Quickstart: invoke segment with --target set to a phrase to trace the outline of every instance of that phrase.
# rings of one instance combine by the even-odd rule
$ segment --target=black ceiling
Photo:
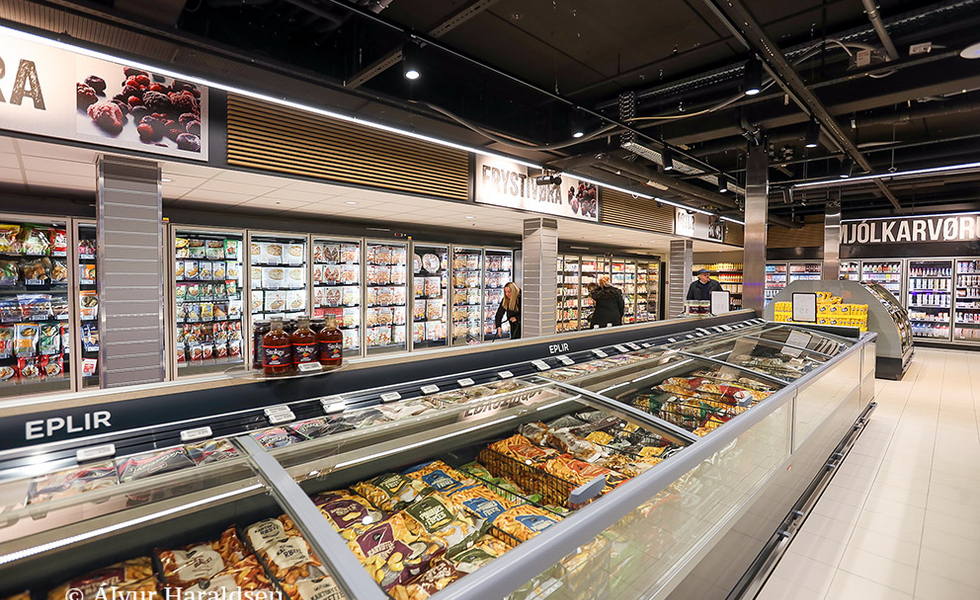
[[[158,16],[139,14],[139,19],[155,18],[176,33],[317,73],[347,87],[408,105],[419,114],[483,131],[488,146],[554,161],[582,173],[641,188],[648,193],[720,207],[715,186],[703,176],[723,172],[742,182],[748,139],[768,140],[772,211],[783,219],[824,212],[823,203],[840,197],[847,212],[894,208],[889,195],[904,208],[979,202],[980,176],[945,176],[889,183],[885,189],[869,184],[796,192],[788,203],[780,190],[796,182],[838,175],[843,153],[825,132],[817,149],[804,148],[803,138],[809,116],[776,84],[754,97],[742,96],[744,62],[754,54],[725,23],[721,0],[210,0],[163,0]],[[885,53],[860,0],[725,0],[724,5],[742,5],[790,62],[804,85],[875,172],[980,161],[980,61],[959,58],[959,50],[980,40],[980,0],[949,2],[880,0],[880,13],[899,54],[894,60],[860,68],[851,55],[866,47]],[[635,174],[616,175],[610,163],[622,158],[656,174],[657,163],[621,149],[622,126],[576,144],[554,149],[540,146],[571,141],[571,125],[582,118],[592,130],[616,121],[633,129],[637,141],[659,152],[662,142],[671,145],[693,169],[667,175],[686,180],[688,192],[650,188]],[[404,80],[397,54],[406,43],[417,52],[424,76],[415,83]],[[137,0],[104,0],[96,5],[114,15],[133,15]],[[635,120],[622,121],[620,94],[636,92]],[[911,44],[932,42],[931,52],[910,55]],[[603,116],[606,122],[573,109],[573,104]],[[690,185],[706,192],[691,195]],[[611,160],[592,160],[601,153]]]

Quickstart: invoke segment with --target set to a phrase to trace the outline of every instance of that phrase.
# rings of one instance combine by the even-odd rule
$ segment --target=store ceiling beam
[[[433,38],[439,38],[496,4],[500,0],[474,0],[461,7],[445,18],[437,25],[428,31],[427,35]],[[402,59],[402,52],[399,48],[389,52],[349,78],[345,83],[346,87],[356,89],[390,68],[398,64]]]
[[[758,55],[775,81],[800,108],[817,119],[827,134],[844,153],[852,158],[865,173],[873,170],[867,159],[847,136],[814,93],[808,89],[793,67],[750,12],[739,0],[703,0],[705,4],[746,48]],[[898,211],[903,209],[897,199],[882,182],[875,180],[878,187]]]

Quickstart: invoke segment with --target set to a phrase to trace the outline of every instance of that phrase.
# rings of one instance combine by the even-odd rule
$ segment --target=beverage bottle
[[[299,317],[297,328],[290,336],[293,359],[293,363],[298,367],[303,364],[316,363],[319,357],[318,352],[318,339],[317,335],[310,327],[310,323],[309,318],[304,315]]]
[[[266,320],[259,320],[254,322],[253,331],[253,368],[259,370],[263,370],[263,359],[262,348],[264,335],[270,331],[270,323]]]
[[[290,373],[293,368],[290,335],[283,330],[283,321],[281,317],[275,317],[271,320],[270,331],[262,337],[262,357],[263,371],[265,375],[281,375]]]
[[[336,319],[333,315],[329,315],[326,320],[325,327],[318,333],[319,359],[321,365],[328,366],[340,366],[342,363],[343,341],[343,333],[338,329]]]

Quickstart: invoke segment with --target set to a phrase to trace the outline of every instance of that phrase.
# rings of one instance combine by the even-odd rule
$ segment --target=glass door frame
[[[487,308],[487,278],[488,270],[487,265],[488,251],[509,255],[511,259],[511,265],[509,282],[515,281],[514,255],[516,251],[512,248],[508,248],[495,246],[482,246],[482,265],[481,292],[482,315],[481,336],[480,340],[482,344],[488,341],[486,332],[487,318],[486,314]],[[503,339],[511,340],[509,332],[508,337]],[[523,298],[521,309],[523,314]]]
[[[450,244],[450,251],[449,263],[450,275],[450,297],[452,305],[451,308],[455,306],[454,298],[456,289],[454,273],[455,269],[453,263],[455,252],[458,250],[465,252],[475,251],[480,253],[480,274],[479,281],[480,299],[479,308],[480,334],[477,344],[484,343],[484,312],[485,264],[486,253],[484,246],[473,246]],[[469,345],[467,340],[457,344],[454,330],[455,324],[451,309],[449,314],[450,320],[449,322],[451,331],[447,336],[449,339],[449,345],[454,346],[465,346]],[[467,339],[469,335],[467,332]]]
[[[344,358],[361,358],[365,356],[366,336],[366,278],[366,239],[362,237],[338,236],[330,236],[326,234],[310,234],[309,238],[307,262],[308,270],[307,274],[309,291],[308,304],[308,315],[313,319],[315,293],[313,279],[314,257],[313,245],[317,240],[331,242],[357,244],[359,249],[359,267],[358,272],[359,282],[357,286],[359,290],[359,325],[358,329],[359,345],[357,353],[348,355],[348,350],[344,349]]]
[[[69,283],[69,291],[70,315],[69,320],[76,323],[70,331],[71,356],[69,361],[71,370],[72,391],[81,391],[85,389],[82,373],[82,352],[81,330],[82,326],[80,300],[80,283],[79,270],[81,265],[80,256],[78,252],[78,243],[80,239],[78,232],[79,226],[90,226],[96,231],[96,247],[98,243],[98,220],[78,218],[70,220],[70,228],[66,234],[68,239]],[[101,378],[103,363],[103,354],[100,329],[100,341],[98,355],[98,382],[90,389],[102,389],[103,385]],[[96,274],[96,282],[99,281],[100,274],[97,267]],[[94,321],[101,326],[101,316]],[[98,246],[96,252],[96,260],[99,255]],[[98,295],[98,284],[96,288]]]
[[[957,344],[962,344],[968,347],[972,347],[980,345],[980,337],[973,339],[957,339],[956,334],[957,321],[956,320],[956,299],[957,279],[959,275],[958,266],[959,261],[971,261],[980,262],[980,256],[960,256],[953,259],[952,298],[951,297],[953,306],[951,312],[952,323],[951,328],[951,342]],[[973,308],[967,310],[976,311],[979,309]],[[970,275],[975,274],[971,272],[966,274]],[[980,330],[980,326],[975,329]]]
[[[412,241],[409,237],[403,240],[374,238],[363,237],[361,271],[362,300],[361,307],[361,333],[362,339],[361,348],[363,357],[392,355],[411,352],[412,348],[411,330],[412,314],[408,311],[413,306],[408,294],[414,295],[414,283],[412,269],[409,262],[409,256],[412,246]],[[393,350],[369,355],[367,343],[367,327],[366,317],[368,308],[366,299],[368,286],[367,278],[368,262],[367,248],[369,244],[396,246],[405,246],[405,267],[406,271],[405,284],[405,330],[406,334],[404,350]]]
[[[860,281],[864,281],[864,266],[870,262],[882,263],[887,262],[900,264],[901,271],[898,282],[899,289],[897,299],[900,305],[906,306],[906,301],[907,289],[906,284],[908,265],[908,259],[904,258],[863,258],[861,259],[851,259],[859,262],[861,276]],[[876,283],[880,284],[883,282],[876,280],[872,280]],[[886,286],[882,285],[883,289]]]
[[[452,325],[452,259],[453,245],[449,243],[433,242],[420,242],[411,238],[408,251],[414,261],[415,248],[418,246],[432,248],[446,248],[447,256],[447,264],[446,268],[448,272],[444,302],[446,329],[445,343],[419,349],[419,351],[433,350],[453,346]],[[408,348],[409,352],[415,352],[414,337],[415,277],[414,268],[408,270],[408,286],[406,294],[411,296],[408,303],[406,318]]]
[[[912,290],[910,282],[912,263],[948,262],[950,267],[949,285],[947,291],[950,297],[950,304],[948,308],[948,318],[946,322],[950,333],[944,338],[916,336],[912,333],[912,339],[928,342],[954,342],[955,302],[956,257],[920,257],[905,259],[905,269],[903,273],[903,293],[905,299],[901,302],[907,311],[918,306],[912,306],[909,300]],[[916,278],[927,278],[931,276],[924,276]],[[938,325],[944,321],[936,321]],[[937,278],[943,277],[936,275]]]

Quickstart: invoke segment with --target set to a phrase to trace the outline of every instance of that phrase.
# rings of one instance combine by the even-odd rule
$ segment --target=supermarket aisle
[[[767,583],[757,600],[967,600],[980,598],[980,398],[980,352],[918,349],[914,363],[902,382],[878,381],[878,410]]]

